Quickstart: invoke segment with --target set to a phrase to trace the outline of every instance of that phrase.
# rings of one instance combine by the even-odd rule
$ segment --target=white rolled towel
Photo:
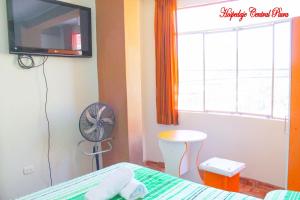
[[[133,179],[121,190],[120,195],[127,200],[135,200],[140,198],[144,198],[148,193],[148,191],[146,187],[143,183],[136,180],[137,179]]]
[[[85,198],[88,200],[106,200],[110,199],[119,194],[124,187],[129,184],[129,183],[133,178],[133,172],[129,169],[125,167],[121,167],[114,170],[109,174],[103,178],[103,179],[97,187],[92,189],[85,194]]]

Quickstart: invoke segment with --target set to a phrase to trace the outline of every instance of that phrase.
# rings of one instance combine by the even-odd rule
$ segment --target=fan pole
[[[96,169],[99,170],[100,170],[99,161],[99,154],[97,154],[95,155],[96,165]],[[98,152],[98,148],[99,148],[97,144],[95,144],[93,148],[93,153]]]

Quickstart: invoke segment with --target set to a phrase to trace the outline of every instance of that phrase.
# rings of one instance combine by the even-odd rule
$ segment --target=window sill
[[[214,111],[201,111],[183,110],[178,110],[179,113],[196,114],[200,114],[217,115],[233,117],[251,118],[258,119],[269,120],[276,121],[280,121],[284,122],[288,120],[288,118],[284,119],[285,118],[275,118],[270,116],[262,115],[251,114],[243,113],[232,113],[228,112]]]

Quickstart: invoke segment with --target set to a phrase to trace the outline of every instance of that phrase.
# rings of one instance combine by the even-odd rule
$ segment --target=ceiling
[[[212,4],[224,2],[231,1],[237,1],[235,0],[177,0],[177,4],[178,8],[185,8],[189,7],[200,6]]]

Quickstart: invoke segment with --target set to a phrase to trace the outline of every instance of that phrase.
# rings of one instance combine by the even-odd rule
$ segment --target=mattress
[[[258,200],[257,198],[237,193],[229,192],[209,187],[185,180],[150,169],[129,163],[121,163],[114,165],[89,174],[80,177],[57,185],[53,186],[32,194],[19,198],[21,200],[31,200],[35,199],[42,200],[60,200],[64,199],[71,200],[84,200],[85,193],[99,184],[105,175],[118,168],[124,166],[130,168],[134,171],[135,178],[145,184],[149,191],[149,194],[143,199],[148,200],[158,199],[159,200],[175,199],[188,200],[213,200]],[[117,195],[113,200],[119,200],[124,199]]]

